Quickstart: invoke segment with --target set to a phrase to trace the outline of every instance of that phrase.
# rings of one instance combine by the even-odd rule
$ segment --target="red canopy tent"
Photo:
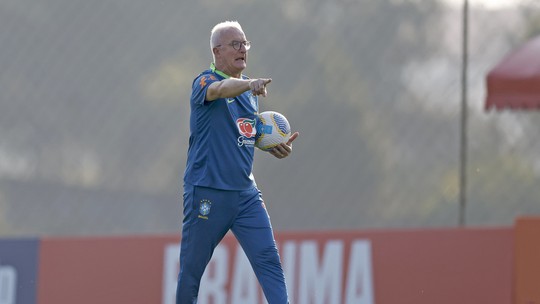
[[[485,105],[486,110],[493,108],[500,110],[503,109],[518,109],[523,110],[540,109],[540,36],[537,36],[520,47],[514,50],[509,54],[488,73],[487,78],[487,97]]]

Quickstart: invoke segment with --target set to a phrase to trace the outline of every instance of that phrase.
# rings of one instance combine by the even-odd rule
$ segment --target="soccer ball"
[[[291,135],[291,130],[290,125],[285,116],[277,112],[271,111],[265,111],[258,115],[256,130],[257,132],[255,146],[264,151],[268,151],[281,143],[286,143],[289,139]]]

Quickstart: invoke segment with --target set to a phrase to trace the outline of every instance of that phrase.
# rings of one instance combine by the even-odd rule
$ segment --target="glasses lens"
[[[241,46],[241,42],[239,41],[233,41],[232,40],[231,45],[234,48],[232,49],[239,50]]]
[[[244,46],[246,50],[249,50],[251,45],[249,41],[232,41],[230,45],[236,50],[240,50],[242,45]]]

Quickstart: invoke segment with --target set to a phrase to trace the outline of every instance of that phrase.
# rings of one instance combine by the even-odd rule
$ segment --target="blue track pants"
[[[176,300],[176,304],[196,304],[201,278],[215,248],[229,230],[233,232],[251,264],[269,304],[288,304],[288,299],[284,276],[269,217],[263,203],[260,192],[256,187],[243,191],[227,191],[184,184],[184,215],[181,244],[180,263]]]

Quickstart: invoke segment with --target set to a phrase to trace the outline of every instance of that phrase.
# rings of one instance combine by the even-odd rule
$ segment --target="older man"
[[[202,72],[193,82],[191,100],[190,134],[187,163],[184,175],[184,213],[180,259],[180,269],[177,291],[177,304],[196,304],[201,278],[215,248],[229,230],[233,232],[248,257],[269,304],[287,304],[288,298],[284,276],[269,217],[252,173],[254,150],[254,135],[240,132],[240,124],[250,124],[254,130],[258,105],[258,96],[267,96],[266,86],[272,81],[268,78],[249,79],[241,73],[247,67],[248,51],[251,45],[238,22],[227,21],[217,24],[211,31],[210,44],[214,60],[209,69]],[[281,144],[269,152],[277,158],[285,158],[292,152],[292,143],[298,135],[296,131],[286,144]]]

